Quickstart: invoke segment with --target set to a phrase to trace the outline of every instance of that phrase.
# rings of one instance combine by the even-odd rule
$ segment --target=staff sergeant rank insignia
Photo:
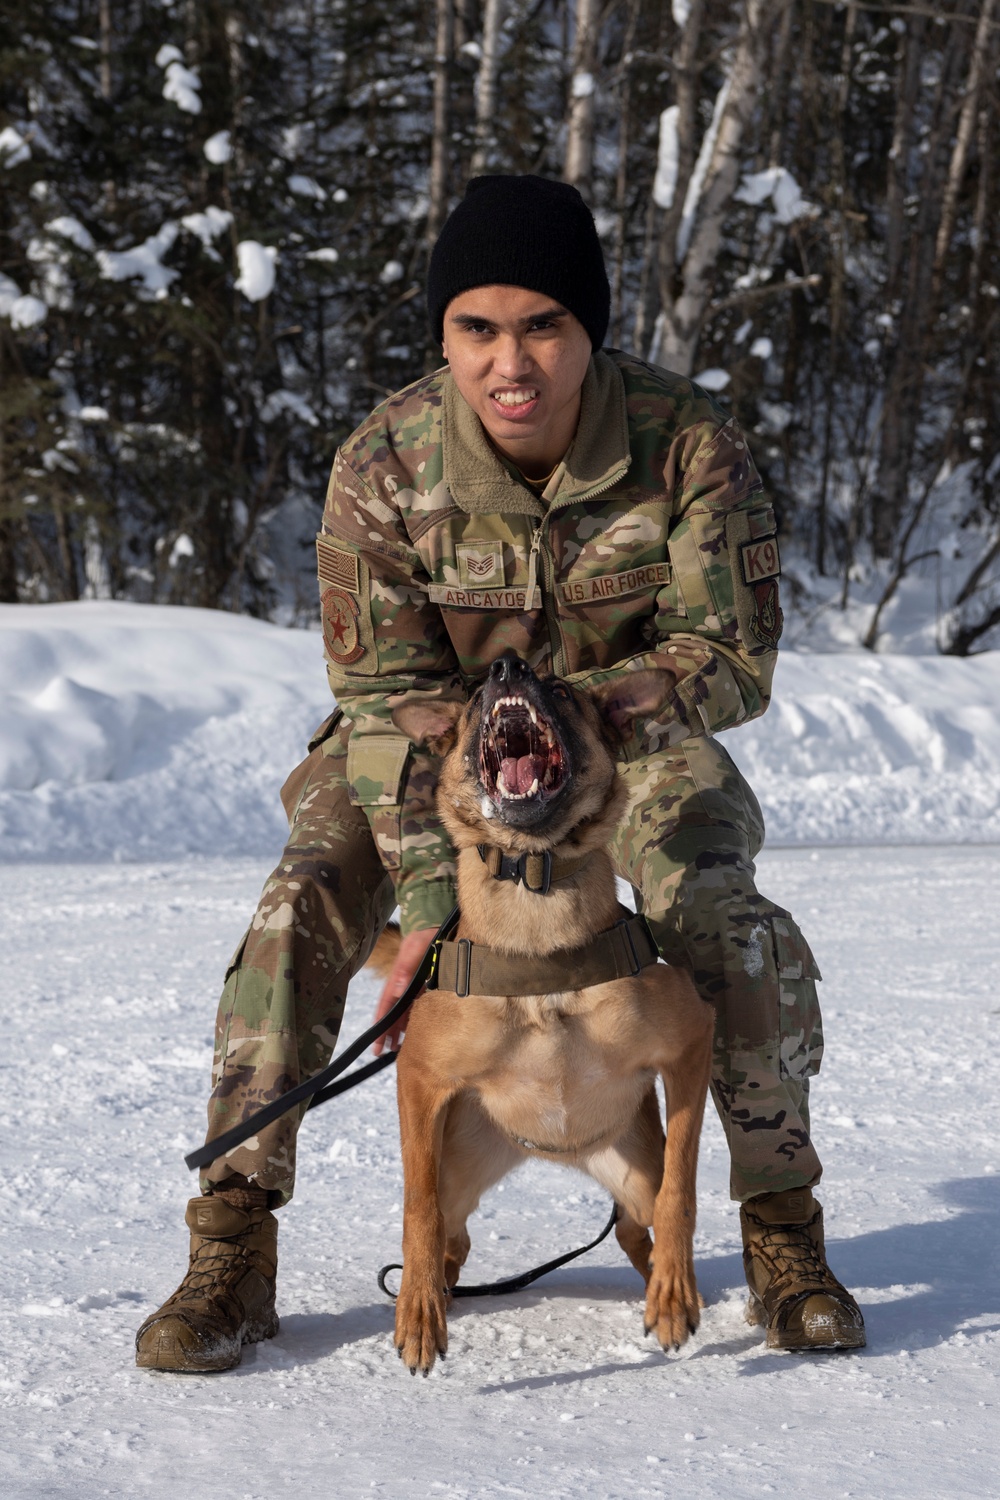
[[[344,589],[337,587],[328,587],[323,593],[321,598],[324,642],[330,658],[339,665],[348,665],[364,655],[364,647],[360,637],[358,601]]]

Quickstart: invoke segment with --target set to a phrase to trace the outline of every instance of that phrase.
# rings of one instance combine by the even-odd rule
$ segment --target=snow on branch
[[[262,301],[270,295],[275,283],[275,265],[277,254],[275,247],[265,246],[254,240],[244,240],[237,245],[239,275],[234,285],[251,302]]]
[[[177,104],[178,108],[190,114],[200,114],[202,106],[200,94],[201,83],[197,70],[187,68],[183,62],[183,55],[177,47],[171,44],[164,44],[158,51],[155,58],[156,65],[166,70],[162,93],[164,98]]]
[[[817,217],[821,211],[818,206],[806,200],[798,184],[787,169],[780,167],[773,167],[760,172],[744,175],[739,186],[733,194],[734,200],[753,206],[760,206],[770,197],[777,221],[782,224],[790,224],[799,219]]]
[[[163,299],[171,283],[180,275],[177,271],[162,265],[162,257],[173,245],[179,232],[179,225],[169,220],[164,223],[156,234],[147,238],[142,244],[121,252],[97,250],[96,257],[102,278],[115,281],[137,278],[142,282],[145,295]]]

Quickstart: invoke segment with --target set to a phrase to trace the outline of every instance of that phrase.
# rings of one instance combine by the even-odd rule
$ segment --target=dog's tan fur
[[[709,1076],[713,1016],[686,973],[659,963],[632,978],[554,994],[461,997],[441,990],[424,993],[414,1005],[398,1063],[398,1092],[404,1177],[403,1278],[396,1304],[396,1345],[407,1368],[426,1374],[447,1346],[446,1304],[471,1247],[465,1223],[485,1191],[531,1155],[573,1166],[607,1187],[620,1207],[617,1240],[646,1282],[645,1325],[665,1348],[680,1346],[700,1321],[693,1252],[698,1141]],[[478,722],[477,697],[462,711],[452,704],[406,705],[393,716],[410,737],[445,754],[437,803],[457,852],[461,936],[509,954],[544,955],[582,945],[620,916],[608,846],[627,799],[614,757],[614,729],[663,694],[659,674],[637,673],[633,684],[593,695],[572,693],[586,756],[559,815],[544,836],[508,828],[497,815],[486,816],[471,747]],[[590,855],[577,871],[543,895],[491,878],[474,846],[484,840],[513,853],[549,848],[558,856]],[[654,1088],[657,1073],[664,1080],[669,1124],[665,1140]]]

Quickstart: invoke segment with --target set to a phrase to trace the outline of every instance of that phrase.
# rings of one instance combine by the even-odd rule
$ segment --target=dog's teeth
[[[539,790],[539,782],[537,777],[534,777],[530,787],[525,795],[528,796],[534,795]]]
[[[533,706],[529,703],[527,706],[530,719],[532,724],[537,727],[538,721],[536,712]]]

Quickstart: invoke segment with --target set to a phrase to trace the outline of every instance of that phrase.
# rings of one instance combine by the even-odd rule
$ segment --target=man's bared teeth
[[[494,399],[501,404],[513,406],[523,404],[536,398],[538,394],[537,390],[532,389],[527,391],[507,391],[494,393]]]

